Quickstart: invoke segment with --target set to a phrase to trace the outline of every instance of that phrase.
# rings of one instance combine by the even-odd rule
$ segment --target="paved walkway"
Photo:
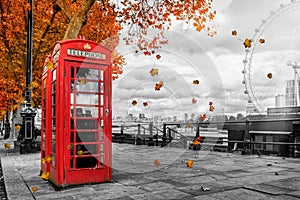
[[[74,187],[59,191],[55,191],[47,181],[43,181],[39,176],[40,165],[39,154],[31,154],[21,155],[11,152],[5,153],[3,141],[1,141],[0,145],[2,165],[4,177],[8,198],[12,200],[22,199],[85,199],[121,199],[128,200],[135,199],[139,200],[144,199],[206,199],[210,200],[221,199],[268,199],[285,200],[300,199],[300,159],[292,158],[288,158],[251,155],[240,155],[240,153],[227,153],[203,151],[196,151],[166,147],[168,148],[129,145],[127,144],[113,144],[113,183],[107,183],[87,185]],[[186,168],[186,162],[193,159],[194,163],[192,168]],[[158,158],[160,161],[160,166],[156,167],[153,162]],[[31,187],[37,187],[37,191],[33,192]]]

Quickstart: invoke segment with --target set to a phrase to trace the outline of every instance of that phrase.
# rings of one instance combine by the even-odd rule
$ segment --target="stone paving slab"
[[[141,199],[206,199],[210,200],[221,199],[270,199],[279,200],[283,199],[292,200],[300,198],[300,160],[293,158],[269,157],[265,156],[232,154],[219,152],[195,151],[183,149],[141,146],[137,146],[125,144],[113,144],[113,183],[90,184],[71,187],[63,190],[57,191],[46,181],[44,181],[38,176],[40,167],[40,153],[21,155],[11,152],[5,153],[0,141],[0,152],[4,173],[4,179],[10,199],[36,199],[40,200],[49,199],[105,199],[120,199],[124,200]],[[195,162],[192,168],[186,168],[186,162],[191,159]],[[159,166],[154,166],[154,162],[158,158],[162,164]],[[38,187],[36,192],[31,191],[31,187]],[[209,191],[204,191],[200,188],[209,188]]]

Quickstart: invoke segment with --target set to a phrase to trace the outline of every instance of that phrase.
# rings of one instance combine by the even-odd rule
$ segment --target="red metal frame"
[[[112,181],[112,152],[111,125],[112,121],[111,112],[111,86],[112,74],[110,65],[111,61],[110,51],[106,48],[95,43],[87,40],[76,39],[57,42],[52,52],[50,61],[44,63],[51,63],[51,69],[45,69],[43,75],[43,88],[47,88],[46,93],[42,95],[42,120],[41,171],[50,173],[49,180],[58,186],[64,186],[89,183],[94,183]]]

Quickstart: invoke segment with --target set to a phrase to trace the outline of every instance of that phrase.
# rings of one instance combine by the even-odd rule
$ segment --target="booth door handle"
[[[105,109],[105,113],[107,117],[109,114],[109,109]]]

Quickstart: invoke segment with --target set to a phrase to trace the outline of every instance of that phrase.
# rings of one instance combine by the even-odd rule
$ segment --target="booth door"
[[[67,184],[74,184],[90,182],[100,182],[102,179],[109,180],[109,171],[111,163],[111,133],[109,111],[111,88],[111,76],[109,73],[108,66],[104,66],[92,64],[88,64],[72,62],[67,62],[66,67],[68,70],[69,83],[67,95],[70,100],[70,104],[67,107],[66,112],[68,112],[70,118],[66,118],[65,124],[69,127],[69,134],[65,135],[65,146],[70,150],[68,155],[65,160],[68,171],[66,179]]]

